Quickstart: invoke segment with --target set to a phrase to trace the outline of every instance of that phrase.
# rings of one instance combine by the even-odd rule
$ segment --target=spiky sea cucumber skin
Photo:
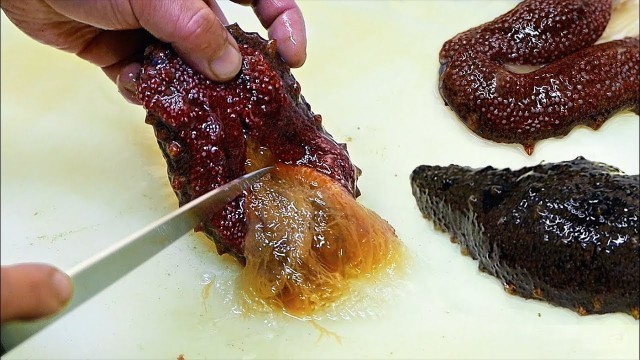
[[[470,129],[483,138],[497,142],[521,144],[530,155],[537,141],[553,137],[565,137],[575,126],[584,125],[597,129],[614,114],[624,110],[640,111],[639,60],[638,38],[629,38],[597,45],[593,45],[603,32],[611,16],[611,0],[525,0],[510,11],[492,21],[459,34],[444,44],[440,53],[441,68],[440,92],[445,102]],[[547,65],[533,72],[521,74],[511,72],[503,64]]]
[[[634,110],[637,114],[640,101],[639,69],[640,65],[639,42],[637,38],[627,38],[620,40],[595,45],[574,53],[531,73],[519,74],[512,73],[475,50],[459,53],[446,66],[441,78],[441,93],[446,102],[469,128],[482,137],[493,141],[507,143],[518,143],[530,148],[539,140],[566,135],[577,125],[585,125],[597,130],[610,116],[624,110]]]
[[[313,113],[301,93],[300,85],[292,75],[289,68],[277,53],[275,42],[263,39],[257,34],[244,32],[235,24],[227,27],[238,43],[243,57],[242,68],[237,76],[228,82],[220,83],[209,80],[186,64],[169,45],[160,43],[152,45],[147,49],[141,73],[137,85],[137,95],[147,112],[146,121],[154,127],[158,143],[167,162],[170,182],[182,205],[246,173],[247,151],[249,141],[268,150],[276,162],[293,165],[310,167],[332,178],[355,197],[358,193],[356,182],[359,171],[351,162],[345,145],[337,143],[322,125],[321,116]],[[219,253],[231,253],[243,262],[244,239],[247,232],[246,223],[245,194],[232,202],[221,212],[202,224],[203,231],[216,242]]]

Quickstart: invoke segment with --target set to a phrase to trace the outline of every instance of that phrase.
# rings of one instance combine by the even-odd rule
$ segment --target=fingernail
[[[66,303],[70,298],[72,294],[73,290],[73,285],[70,277],[66,274],[60,271],[56,271],[51,279],[52,284],[58,296],[58,300],[62,303]]]
[[[242,63],[242,57],[239,51],[230,44],[227,44],[224,50],[220,56],[212,61],[210,65],[211,70],[216,77],[221,81],[231,80],[240,70]]]
[[[140,101],[137,97],[135,93],[135,90],[127,86],[118,86],[118,90],[120,93],[125,99],[127,101],[132,104],[137,105],[141,105]]]
[[[139,75],[140,71],[141,65],[137,63],[132,63],[123,68],[116,78],[116,82],[118,90],[125,99],[129,102],[136,105],[140,105],[141,103],[137,96],[136,81]]]

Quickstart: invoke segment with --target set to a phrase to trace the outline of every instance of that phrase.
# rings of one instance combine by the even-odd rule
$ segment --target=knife
[[[125,238],[117,242],[108,248],[75,266],[67,272],[73,281],[74,287],[73,297],[62,311],[52,316],[40,320],[3,324],[2,328],[5,351],[10,350],[103,290],[187,233],[211,213],[220,210],[245,190],[249,189],[253,183],[270,171],[272,167],[267,167],[245,175],[221,186],[201,196]]]

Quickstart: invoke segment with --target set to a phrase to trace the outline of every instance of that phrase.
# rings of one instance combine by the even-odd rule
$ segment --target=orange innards
[[[346,289],[350,280],[372,276],[381,270],[394,265],[399,259],[402,248],[393,228],[376,214],[358,203],[342,186],[330,178],[308,167],[277,164],[271,173],[253,187],[247,201],[249,231],[245,240],[246,266],[241,277],[242,290],[250,297],[257,298],[276,308],[282,308],[291,314],[302,315],[316,311],[339,297]]]

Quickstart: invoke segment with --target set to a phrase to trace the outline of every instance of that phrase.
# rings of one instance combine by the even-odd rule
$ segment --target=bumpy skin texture
[[[242,69],[236,78],[226,83],[217,83],[207,79],[184,63],[167,44],[158,44],[148,47],[138,84],[138,96],[147,112],[147,122],[154,127],[158,143],[167,162],[170,181],[181,205],[245,173],[248,140],[261,147],[267,148],[276,160],[282,163],[310,167],[331,177],[355,197],[358,193],[356,182],[359,170],[351,163],[345,144],[337,144],[321,125],[321,116],[312,112],[309,105],[301,95],[300,85],[291,74],[289,68],[276,52],[276,42],[263,40],[258,34],[244,32],[235,24],[227,27],[238,43],[243,57]],[[245,196],[240,196],[220,213],[213,215],[211,221],[202,223],[203,231],[216,242],[219,253],[230,252],[242,262],[246,230]]]
[[[480,269],[500,279],[508,292],[527,298],[542,299],[554,304],[573,309],[582,315],[595,313],[626,312],[637,318],[640,299],[640,246],[638,232],[640,209],[639,177],[621,174],[616,168],[579,157],[572,161],[545,164],[513,171],[508,169],[499,170],[491,167],[476,169],[454,165],[446,166],[419,166],[412,172],[411,179],[412,191],[420,210],[426,218],[433,220],[436,227],[451,234],[453,241],[460,243],[463,252],[478,260]]]
[[[522,144],[530,155],[537,141],[548,138],[564,136],[577,125],[586,125],[596,129],[617,112],[630,109],[638,113],[640,104],[639,86],[639,42],[637,37],[591,46],[602,34],[610,17],[611,1],[548,0],[540,1],[527,0],[519,4],[515,9],[491,22],[465,32],[446,42],[440,52],[441,64],[440,91],[444,100],[470,129],[484,138],[497,142]],[[504,62],[530,65],[551,63],[539,70],[524,74],[516,74],[503,67]]]
[[[586,48],[533,72],[525,74],[515,74],[473,50],[460,54],[448,64],[441,81],[441,92],[448,104],[469,128],[484,138],[498,142],[523,144],[530,154],[535,142],[547,138],[567,135],[576,125],[586,125],[597,130],[606,120],[619,111],[632,109],[637,113],[640,102],[639,81],[639,42],[637,38],[627,38],[622,40],[605,43]]]
[[[545,64],[565,56],[594,43],[604,31],[610,19],[611,0],[527,0],[518,4],[515,8],[490,22],[466,31],[445,42],[440,53],[440,61],[443,65],[453,59],[458,52],[474,48],[492,60],[520,64]]]

